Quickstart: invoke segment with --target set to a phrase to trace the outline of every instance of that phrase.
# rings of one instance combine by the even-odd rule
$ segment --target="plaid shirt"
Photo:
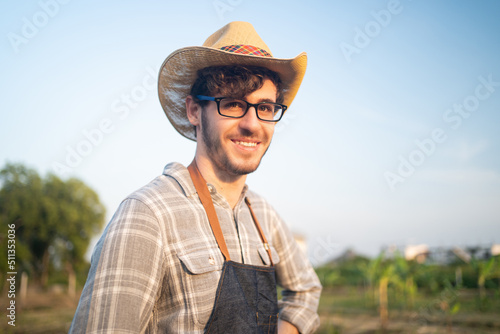
[[[186,168],[179,163],[171,163],[165,167],[163,174],[124,200],[103,233],[92,255],[91,266],[71,328],[69,333],[202,333],[211,313],[224,259],[218,247],[206,215]],[[232,210],[226,200],[210,185],[208,185],[232,261],[256,265],[270,265],[268,256],[243,198],[248,197],[271,247],[277,275],[277,282],[283,289],[283,299],[279,302],[280,318],[294,324],[302,334],[314,331],[319,325],[317,310],[321,286],[316,274],[290,232],[274,210],[264,200],[245,188],[237,205]]]

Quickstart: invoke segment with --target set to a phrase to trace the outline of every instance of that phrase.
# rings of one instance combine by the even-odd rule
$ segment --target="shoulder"
[[[123,201],[135,200],[141,202],[152,209],[154,209],[175,198],[183,198],[191,196],[194,190],[192,184],[187,168],[181,164],[176,162],[172,162],[165,166],[163,173],[152,180],[144,186],[138,189],[126,197]]]
[[[165,168],[163,174],[157,177],[144,186],[135,191],[126,197],[120,204],[108,225],[112,230],[120,230],[128,228],[135,229],[163,230],[168,222],[175,220],[175,213],[181,211],[185,211],[188,206],[189,199],[192,195],[192,183],[189,178],[189,173],[185,167],[178,163],[170,163]]]
[[[102,243],[106,239],[113,239],[126,238],[130,236],[140,236],[147,239],[156,244],[161,244],[165,242],[164,238],[166,234],[166,224],[172,217],[171,212],[180,207],[185,207],[186,192],[190,192],[190,187],[185,177],[189,177],[189,173],[185,167],[178,163],[170,163],[164,169],[163,174],[155,178],[147,184],[130,194],[122,201],[111,219],[102,235]]]

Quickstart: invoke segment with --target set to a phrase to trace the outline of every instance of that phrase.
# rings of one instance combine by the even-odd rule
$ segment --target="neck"
[[[217,192],[221,194],[227,201],[232,208],[234,208],[239,200],[246,181],[246,175],[233,175],[215,168],[210,161],[199,156],[195,156],[197,166],[201,174],[207,183],[209,183],[216,187]]]

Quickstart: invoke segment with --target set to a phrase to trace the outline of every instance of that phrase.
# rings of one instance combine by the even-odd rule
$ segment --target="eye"
[[[232,101],[234,102],[230,102],[228,105],[228,107],[233,108],[242,108],[242,103],[237,101]]]
[[[243,101],[237,100],[227,99],[229,100],[224,100],[221,102],[221,106],[225,109],[239,110],[245,108],[245,104]]]
[[[274,106],[271,104],[260,104],[259,107],[259,112],[272,113],[274,112]]]

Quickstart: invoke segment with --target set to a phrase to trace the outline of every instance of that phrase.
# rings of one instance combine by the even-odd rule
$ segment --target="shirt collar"
[[[166,165],[163,172],[163,175],[170,177],[177,181],[187,197],[189,197],[196,193],[196,190],[190,176],[189,172],[186,167],[181,164],[177,162],[173,162]]]
[[[177,162],[173,162],[166,165],[163,172],[163,175],[170,177],[177,181],[180,186],[183,190],[186,196],[189,197],[197,193],[194,185],[191,179],[189,172],[186,167],[181,164]],[[216,188],[212,184],[208,183],[207,184],[210,192],[213,198],[216,197],[223,197],[218,194]],[[240,200],[245,197],[249,187],[245,184],[241,195]]]

